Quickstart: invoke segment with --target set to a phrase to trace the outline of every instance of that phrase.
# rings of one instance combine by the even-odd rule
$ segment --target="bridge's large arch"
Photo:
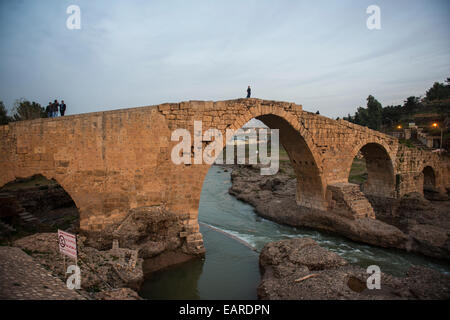
[[[308,137],[301,133],[300,126],[297,118],[291,116],[286,119],[283,114],[274,111],[270,113],[256,114],[255,110],[250,109],[248,114],[242,116],[235,120],[233,124],[228,126],[234,130],[240,129],[246,123],[254,118],[258,119],[271,129],[279,129],[280,144],[285,148],[295,172],[297,180],[297,188],[296,199],[298,204],[305,207],[322,210],[327,210],[327,203],[325,197],[325,188],[321,169],[318,164],[319,154]],[[210,167],[209,165],[204,172],[202,182],[203,186],[203,181]]]
[[[299,131],[294,128],[288,121],[277,115],[269,114],[256,117],[270,128],[279,130],[280,142],[285,149],[289,157],[292,166],[296,174],[297,180],[297,188],[296,199],[298,204],[309,208],[324,209],[326,208],[323,191],[324,190],[321,172],[317,164],[314,156],[306,141],[302,136]]]
[[[393,163],[389,154],[385,147],[378,143],[367,143],[357,150],[352,159],[360,152],[364,159],[367,172],[367,180],[362,185],[362,191],[367,194],[391,198],[395,197],[395,177]],[[348,175],[350,172],[350,166],[348,169]]]

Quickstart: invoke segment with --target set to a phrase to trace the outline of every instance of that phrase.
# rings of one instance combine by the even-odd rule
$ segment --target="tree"
[[[377,130],[385,130],[398,125],[402,122],[412,121],[416,122],[420,125],[424,125],[424,120],[416,114],[422,114],[437,113],[442,120],[450,116],[450,78],[446,78],[445,84],[441,83],[435,82],[432,88],[427,91],[425,98],[413,96],[408,97],[402,105],[382,107],[380,103],[371,95],[367,98],[367,108],[362,107],[358,107],[353,117],[349,114],[347,118],[350,122]]]
[[[393,127],[394,126],[400,122],[401,116],[401,112],[402,106],[400,105],[396,105],[398,106],[387,106],[383,108],[382,113],[382,124],[385,125]]]
[[[404,113],[406,113],[410,114],[417,110],[421,105],[420,101],[420,97],[410,96],[404,102]]]
[[[7,111],[5,106],[3,102],[4,101],[0,101],[0,125],[4,125],[12,121],[11,116],[10,118],[7,114]]]
[[[40,118],[45,118],[46,116],[45,110],[39,103],[33,102],[28,101],[24,99],[17,99],[14,104],[14,112],[13,119],[16,121],[30,120]]]
[[[450,78],[446,78],[446,84],[435,82],[431,88],[426,92],[426,99],[429,101],[446,99],[450,97]]]
[[[367,126],[372,129],[376,130],[380,130],[382,122],[382,105],[371,95],[369,95],[367,99],[367,106],[368,122]]]
[[[355,114],[354,124],[355,123],[363,126],[367,126],[369,122],[368,110],[362,107],[358,107],[357,111]]]

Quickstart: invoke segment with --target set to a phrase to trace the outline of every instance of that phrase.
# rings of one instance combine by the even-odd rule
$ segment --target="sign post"
[[[71,234],[67,232],[60,230],[58,230],[58,240],[60,252],[61,253],[63,254],[64,268],[65,270],[65,257],[66,255],[70,257],[71,258],[75,259],[75,261],[77,266],[77,242],[76,235]]]

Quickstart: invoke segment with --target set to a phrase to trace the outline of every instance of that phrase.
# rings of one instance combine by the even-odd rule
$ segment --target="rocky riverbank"
[[[415,266],[411,267],[404,278],[390,276],[381,272],[380,277],[380,289],[368,289],[367,280],[370,275],[367,271],[358,266],[352,265],[338,255],[320,247],[314,240],[308,238],[284,240],[266,244],[261,253],[259,261],[262,274],[262,279],[258,288],[258,298],[268,300],[320,300],[324,299],[367,300],[440,299],[445,300],[450,298],[450,276],[441,274],[436,271],[427,268]]]
[[[114,248],[107,251],[101,251],[91,247],[85,246],[85,237],[77,236],[78,250],[78,265],[81,270],[81,288],[78,292],[90,299],[106,299],[110,298],[127,299],[140,299],[136,292],[143,281],[143,268],[142,270],[143,259],[137,258],[132,256],[132,251],[124,249],[118,249]],[[19,247],[52,274],[65,282],[67,278],[66,268],[75,262],[67,257],[64,262],[64,257],[59,253],[58,238],[56,233],[38,233],[33,235],[22,238],[14,242],[14,246]]]
[[[58,185],[51,181],[37,180],[27,179],[17,184],[17,188],[2,189],[0,203],[8,222],[0,224],[0,240],[2,245],[19,247],[53,275],[65,281],[67,276],[64,266],[63,256],[59,253],[56,230],[60,229],[77,234],[79,261],[82,278],[80,292],[89,299],[140,299],[137,293],[146,275],[171,265],[187,261],[204,252],[204,248],[191,245],[196,243],[196,234],[190,230],[181,216],[168,212],[157,206],[137,208],[131,211],[119,224],[111,226],[102,232],[79,232],[79,212],[69,195]],[[186,240],[187,235],[195,239],[190,243]],[[66,267],[73,262],[67,258]],[[183,232],[187,234],[184,238],[179,237]],[[45,185],[38,185],[34,182],[40,182]]]
[[[399,200],[388,200],[372,197],[368,197],[375,212],[376,219],[367,218],[353,219],[332,212],[300,208],[296,202],[296,180],[290,165],[282,164],[280,171],[274,176],[261,176],[259,167],[239,165],[233,166],[231,175],[232,183],[229,193],[239,199],[252,205],[258,215],[276,222],[296,227],[306,227],[338,234],[355,241],[362,242],[377,246],[397,248],[441,259],[450,259],[450,201],[430,201],[417,194],[411,194]]]
[[[77,236],[78,256],[78,264],[81,270],[81,286],[80,293],[90,299],[140,299],[138,292],[146,275],[171,265],[187,261],[196,257],[189,250],[186,240],[178,236],[185,228],[178,215],[166,211],[159,207],[146,207],[133,210],[120,224],[101,234],[93,234],[88,237],[81,235]],[[51,273],[65,282],[67,276],[65,268],[74,262],[66,257],[66,263],[59,251],[57,233],[37,233],[14,241],[12,245],[20,248]]]
[[[204,247],[198,244],[198,240],[201,236],[195,227],[186,223],[187,217],[169,212],[158,206],[142,207],[130,210],[125,218],[118,224],[109,226],[101,232],[91,232],[81,231],[79,225],[79,212],[70,196],[54,180],[48,180],[41,176],[35,176],[25,179],[20,179],[5,186],[0,191],[1,222],[0,227],[0,244],[8,246],[19,247],[55,276],[65,281],[66,277],[63,258],[59,251],[56,233],[58,229],[77,234],[79,259],[78,264],[81,269],[82,278],[80,291],[86,297],[92,299],[140,299],[137,293],[146,275],[174,264],[181,263],[204,254]],[[72,262],[67,258],[66,268]]]

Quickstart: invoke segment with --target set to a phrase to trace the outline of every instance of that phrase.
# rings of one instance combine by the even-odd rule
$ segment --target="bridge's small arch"
[[[349,168],[349,182],[358,183],[358,175],[355,177],[350,175],[351,169],[355,170],[359,166],[363,170],[365,169],[366,173],[359,172],[359,181],[361,184],[362,191],[366,194],[391,198],[395,197],[395,179],[393,163],[389,154],[385,147],[377,143],[367,143],[358,150],[354,157],[351,168]]]
[[[430,166],[426,166],[423,170],[422,172],[424,176],[423,184],[424,188],[435,188],[436,186],[436,177],[434,169]]]
[[[423,181],[423,192],[425,197],[427,197],[428,193],[432,192],[432,193],[436,192],[436,177],[435,170],[430,166],[425,166],[423,170],[422,169]]]

